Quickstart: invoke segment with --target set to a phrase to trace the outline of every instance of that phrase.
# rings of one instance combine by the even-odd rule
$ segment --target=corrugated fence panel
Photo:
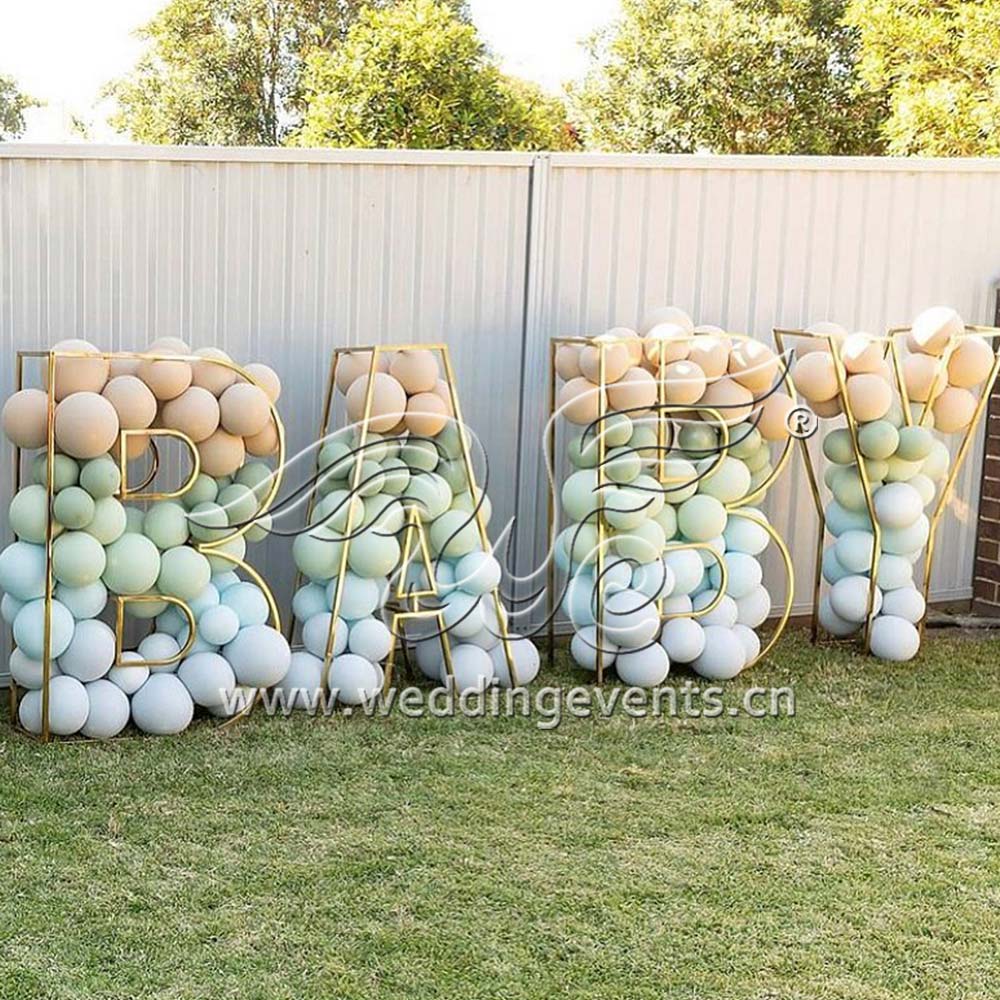
[[[613,325],[636,326],[647,309],[664,304],[681,305],[700,323],[711,323],[770,342],[773,326],[799,328],[822,318],[874,332],[910,321],[926,305],[953,304],[970,322],[991,323],[991,290],[1000,273],[1000,166],[995,163],[908,163],[904,161],[694,160],[680,158],[572,157],[559,155],[546,164],[543,259],[533,263],[535,316],[529,327],[526,427],[539,429],[544,423],[547,394],[545,340],[554,335],[594,335]],[[940,557],[935,567],[932,596],[940,599],[970,597],[981,448],[969,456],[948,515],[940,528]],[[798,581],[795,607],[803,611],[811,601],[811,564],[816,526],[799,456],[768,499],[766,508],[794,550]],[[536,556],[545,549],[544,481],[540,462],[525,442],[521,515]]]
[[[449,342],[467,421],[479,432],[498,475],[491,491],[499,522],[514,517],[517,386],[521,368],[530,158],[489,158],[481,164],[437,158],[407,162],[264,162],[18,158],[6,153],[0,165],[0,397],[13,391],[15,350],[46,347],[65,337],[83,337],[109,348],[141,348],[158,335],[180,335],[196,346],[218,344],[239,361],[271,364],[284,379],[282,411],[291,455],[315,441],[332,348],[353,343]],[[249,551],[287,608],[293,574],[289,539],[273,538]],[[0,470],[0,510],[6,511],[12,487],[7,449]],[[288,477],[303,476],[301,463]],[[510,391],[496,392],[498,378]]]
[[[13,389],[13,352],[79,336],[113,348],[140,348],[158,335],[180,335],[197,345],[218,344],[240,361],[263,360],[279,370],[286,386],[282,407],[292,455],[314,441],[331,349],[373,342],[446,341],[451,348],[466,416],[488,449],[495,530],[517,515],[517,569],[524,576],[544,560],[546,487],[539,454],[547,410],[548,340],[558,334],[595,334],[615,324],[635,325],[650,306],[675,302],[697,318],[768,340],[773,325],[799,327],[822,317],[874,331],[909,320],[926,304],[950,302],[974,322],[990,320],[991,286],[1000,273],[1000,165],[987,161],[892,161],[224,149],[220,150],[11,146],[0,147],[0,353],[0,395]],[[979,455],[971,454],[943,533],[933,595],[958,598],[970,594]],[[799,460],[769,498],[769,508],[796,553],[800,582],[796,607],[804,608],[815,527]],[[288,541],[272,537],[254,556],[286,605],[292,574]],[[11,488],[9,461],[0,462],[0,509],[5,511]]]

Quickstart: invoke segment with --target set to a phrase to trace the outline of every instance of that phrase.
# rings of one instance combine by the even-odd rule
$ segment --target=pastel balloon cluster
[[[556,354],[557,374],[563,379],[556,413],[578,427],[566,446],[572,470],[561,486],[561,507],[569,523],[555,539],[556,567],[569,578],[561,608],[576,630],[570,653],[583,669],[614,668],[620,680],[633,686],[653,686],[665,680],[672,664],[682,664],[711,679],[733,678],[761,653],[757,629],[772,609],[759,558],[770,542],[764,512],[745,503],[773,477],[772,446],[789,438],[788,420],[795,403],[781,388],[780,360],[766,344],[732,337],[715,326],[696,326],[683,311],[670,306],[653,312],[636,331],[619,327],[584,344],[560,344]],[[602,579],[597,579],[600,517],[606,526]],[[603,626],[598,644],[597,594],[603,598]],[[601,439],[605,452],[603,474],[599,477]],[[668,408],[659,408],[660,384]]]
[[[186,729],[199,707],[220,716],[239,686],[251,690],[275,684],[287,671],[291,651],[280,633],[267,624],[271,605],[258,584],[241,580],[233,566],[245,556],[247,542],[265,537],[269,519],[258,516],[276,475],[263,459],[246,460],[248,455],[272,455],[279,439],[270,406],[281,385],[269,367],[252,365],[245,368],[267,391],[213,360],[228,357],[212,349],[192,353],[183,342],[170,338],[152,343],[147,351],[158,359],[104,358],[86,341],[63,341],[53,349],[82,355],[55,360],[54,453],[43,450],[30,462],[30,481],[12,498],[8,520],[17,539],[0,553],[0,613],[13,630],[15,645],[10,661],[11,677],[25,692],[19,703],[19,721],[29,732],[42,733],[46,582],[50,569],[54,586],[51,610],[49,729],[53,735],[112,738],[132,722],[145,733],[172,734]],[[145,431],[170,427],[188,435],[200,451],[202,472],[179,499],[125,505],[118,454],[121,430]],[[46,449],[48,402],[47,389],[25,388],[7,400],[1,420],[7,437],[22,450]],[[115,597],[132,598],[123,606],[130,619],[153,620],[154,630],[116,664]],[[149,435],[140,435],[126,456],[133,461],[148,460]],[[189,644],[190,624],[178,603],[188,607],[196,624],[195,638]],[[51,517],[52,566],[46,560],[46,530]],[[51,509],[46,499],[50,462],[53,491]],[[217,549],[198,549],[210,540],[223,542]]]
[[[823,554],[822,575],[829,588],[817,610],[821,626],[833,636],[846,637],[860,633],[871,614],[870,650],[878,657],[893,661],[910,661],[920,647],[919,626],[925,614],[925,598],[914,578],[914,568],[924,555],[931,529],[928,513],[952,467],[950,450],[940,435],[967,431],[979,402],[971,390],[989,378],[995,356],[987,340],[964,334],[964,323],[952,309],[934,308],[919,315],[906,338],[907,353],[901,366],[910,406],[910,421],[905,420],[903,400],[886,358],[886,343],[861,334],[850,335],[834,324],[819,324],[809,330],[836,339],[845,371],[848,398],[856,420],[857,444],[871,491],[872,504],[879,529],[879,552],[851,430],[842,426],[826,431],[821,449],[829,464],[823,478],[832,495],[825,512],[826,527],[834,539]],[[822,343],[798,359],[791,371],[797,388],[820,417],[842,413],[842,400],[836,387],[830,395],[830,372],[837,383],[830,346]],[[877,554],[879,563],[872,589],[872,567]]]
[[[450,388],[441,376],[436,352],[423,348],[376,354],[376,371],[371,373],[372,352],[357,352],[340,357],[335,378],[353,425],[327,438],[317,456],[317,501],[311,513],[309,527],[294,540],[293,555],[298,569],[309,581],[294,594],[293,613],[302,626],[303,650],[293,654],[292,667],[283,684],[292,697],[298,689],[313,694],[322,683],[326,662],[328,687],[343,704],[358,704],[372,696],[384,683],[383,663],[396,642],[383,611],[388,597],[397,593],[407,524],[415,511],[427,541],[438,596],[427,601],[442,608],[458,690],[482,690],[495,681],[509,684],[510,677],[493,596],[500,583],[501,567],[492,553],[484,551],[475,516],[477,504],[488,524],[491,512],[489,498],[478,489],[474,497],[466,470],[459,424],[455,421]],[[436,622],[411,627],[419,668],[433,680],[445,680],[444,653]],[[511,638],[518,683],[528,683],[539,671],[539,654],[529,639]],[[406,593],[428,591],[431,585],[418,555],[410,561],[405,580]],[[346,571],[340,580],[345,545],[347,549]]]

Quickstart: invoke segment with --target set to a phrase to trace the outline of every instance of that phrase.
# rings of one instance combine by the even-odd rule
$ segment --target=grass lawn
[[[687,720],[568,720],[549,733],[527,719],[255,719],[225,735],[204,725],[179,738],[43,747],[6,733],[0,737],[0,998],[324,998],[712,998],[996,998],[1000,991],[1000,641],[931,637],[914,666],[886,666],[843,649],[815,651],[794,632],[780,644],[772,661],[730,687],[795,684],[795,718]],[[580,682],[563,666],[558,681]]]

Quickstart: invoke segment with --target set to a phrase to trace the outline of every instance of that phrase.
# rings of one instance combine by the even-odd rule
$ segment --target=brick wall
[[[981,484],[981,493],[974,572],[974,610],[983,614],[1000,615],[1000,379],[991,396],[986,419],[986,432],[985,453]],[[998,292],[994,325],[1000,326],[1000,292]]]

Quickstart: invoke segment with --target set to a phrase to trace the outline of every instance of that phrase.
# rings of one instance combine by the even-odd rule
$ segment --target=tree
[[[117,101],[119,111],[111,117],[111,124],[140,143],[277,145],[299,125],[302,75],[308,51],[338,46],[361,9],[392,4],[396,0],[169,0],[163,10],[138,32],[149,47],[130,75],[109,85],[105,93]],[[465,0],[453,0],[458,16],[466,16]]]
[[[20,91],[15,80],[8,76],[0,75],[0,140],[5,140],[17,138],[24,132],[25,128],[24,112],[29,108],[39,106],[40,102]]]
[[[1000,152],[1000,0],[908,0],[894,3],[883,0],[850,0],[846,20],[860,35],[859,75],[866,86],[885,95],[889,113],[882,130],[890,152],[899,155],[960,156],[997,156]]]
[[[856,31],[842,23],[844,0],[623,0],[623,17],[590,40],[592,67],[580,87],[571,91],[572,106],[586,144],[600,148],[641,152],[685,152],[810,154],[870,153],[879,151],[878,122],[883,112],[880,100],[857,90],[855,77]]]
[[[427,148],[516,149],[562,148],[572,143],[561,101],[544,95],[536,85],[501,74],[473,26],[460,20],[448,7],[434,0],[404,0],[393,7],[365,9],[348,31],[343,44],[327,51],[314,50],[309,57],[304,86],[305,111],[303,127],[296,140],[303,145]]]

